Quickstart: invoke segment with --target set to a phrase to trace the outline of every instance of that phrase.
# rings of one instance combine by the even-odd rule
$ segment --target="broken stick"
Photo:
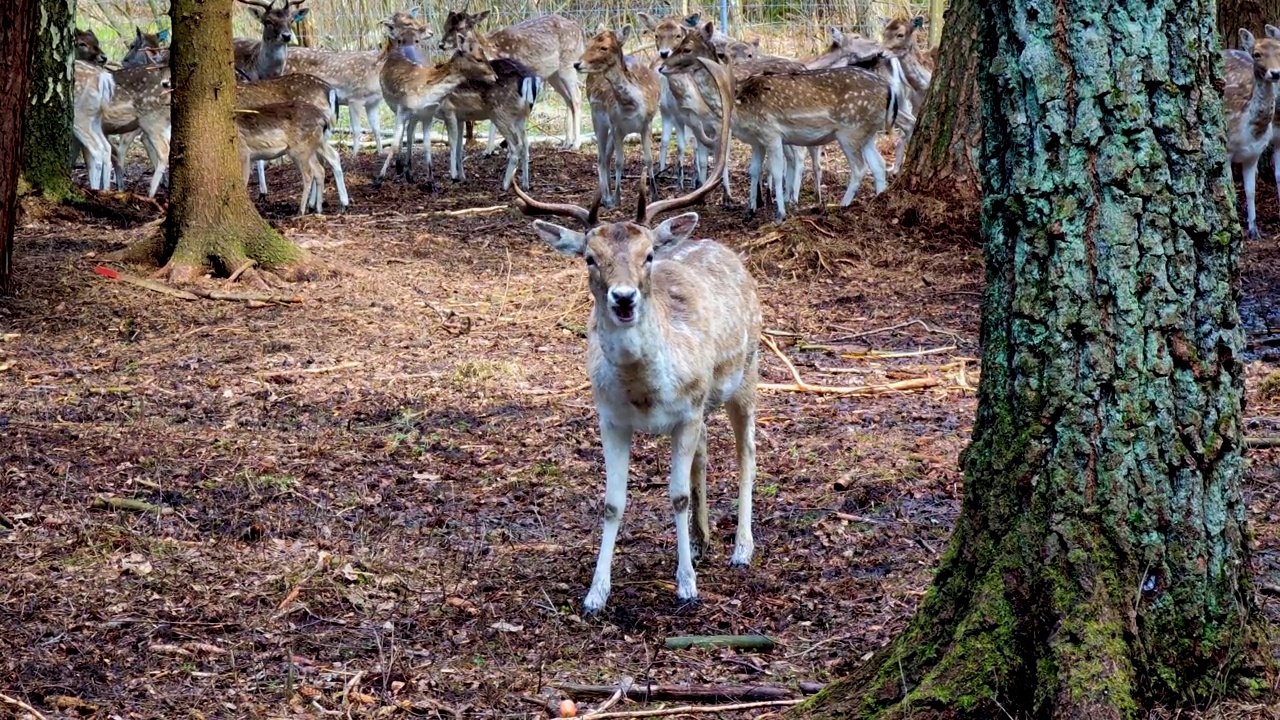
[[[593,718],[599,719],[630,718],[645,718],[676,715],[712,713],[725,713],[767,707],[777,707],[797,705],[805,701],[802,699],[780,700],[706,706],[682,706],[669,708],[629,711],[610,712],[594,715]]]
[[[91,507],[95,509],[111,509],[142,513],[155,513],[168,516],[174,512],[172,508],[156,505],[140,500],[128,498],[96,496],[91,503]]]
[[[725,647],[766,651],[771,650],[777,645],[770,637],[760,635],[713,635],[711,636],[679,636],[667,638],[664,645],[667,649],[708,648]]]
[[[755,685],[680,686],[645,684],[636,683],[624,688],[624,697],[644,702],[667,701],[713,702],[720,701],[757,701],[787,699],[796,695],[793,691],[785,687]],[[609,697],[619,690],[619,686],[595,685],[585,685],[569,683],[558,683],[554,687],[573,697]]]

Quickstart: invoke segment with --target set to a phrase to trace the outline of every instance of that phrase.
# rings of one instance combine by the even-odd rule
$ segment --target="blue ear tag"
[[[294,18],[294,22],[302,22],[305,17],[308,13],[310,9],[304,8],[295,13]]]
[[[923,17],[916,17],[913,21],[914,28],[918,29],[923,26]]]
[[[160,42],[168,42],[170,35],[169,29],[165,29],[158,32],[157,37]]]

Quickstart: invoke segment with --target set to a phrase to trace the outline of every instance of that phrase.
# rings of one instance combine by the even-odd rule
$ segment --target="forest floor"
[[[591,305],[582,266],[553,253],[511,208],[458,216],[447,211],[510,204],[494,183],[505,160],[470,153],[466,184],[441,183],[434,194],[397,180],[373,190],[374,155],[345,160],[353,204],[344,216],[293,218],[299,184],[292,166],[273,166],[264,214],[334,272],[292,288],[304,302],[251,307],[235,302],[181,300],[95,275],[103,255],[141,237],[159,213],[142,202],[123,215],[31,206],[17,241],[17,296],[0,303],[0,689],[48,715],[140,718],[377,716],[546,717],[530,700],[557,683],[765,684],[799,692],[799,682],[828,682],[837,668],[882,646],[907,620],[925,590],[959,508],[958,456],[969,438],[975,407],[982,262],[975,217],[934,198],[869,191],[847,211],[795,212],[782,226],[707,202],[699,232],[742,250],[760,284],[766,330],[809,384],[868,387],[915,379],[917,388],[852,396],[761,390],[753,566],[729,569],[736,490],[731,434],[721,412],[710,419],[709,493],[717,545],[699,569],[700,607],[681,608],[674,596],[674,541],[666,488],[669,444],[638,437],[609,606],[600,620],[578,616],[595,557],[603,480],[602,457],[584,368],[585,322]],[[1246,243],[1243,286],[1249,331],[1247,433],[1280,436],[1280,398],[1263,396],[1262,383],[1280,364],[1280,215],[1274,199],[1262,192],[1263,241]],[[1250,451],[1247,485],[1263,611],[1280,628],[1280,450]],[[534,148],[534,197],[586,202],[595,184],[593,148],[574,154]],[[778,642],[772,652],[664,649],[669,635],[764,633]],[[794,382],[784,362],[762,346],[762,383]],[[1280,717],[1273,708],[1229,705],[1204,717]],[[828,202],[843,191],[844,159],[828,152]],[[103,502],[140,499],[155,509],[135,513]],[[745,162],[736,156],[733,189],[743,195]],[[765,717],[782,709],[766,708],[724,717]]]

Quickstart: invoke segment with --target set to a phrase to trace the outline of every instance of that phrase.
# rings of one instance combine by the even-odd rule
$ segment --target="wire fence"
[[[484,0],[471,0],[470,12],[492,9],[482,29],[490,31],[536,16],[553,13],[575,20],[589,37],[600,26],[616,29],[628,24],[642,30],[635,13],[644,12],[657,17],[698,13],[733,37],[746,40],[759,37],[762,52],[798,58],[810,57],[826,50],[831,26],[877,38],[886,21],[896,17],[928,16],[929,0],[711,0],[705,3],[688,0],[641,0],[635,5],[612,0],[524,0],[486,5]],[[384,37],[381,21],[396,11],[414,7],[437,34],[450,10],[460,9],[465,0],[307,0],[310,12],[295,36],[311,47],[335,50],[378,50]],[[149,33],[170,28],[169,0],[81,0],[77,4],[77,25],[94,30],[109,60],[119,62],[138,28]],[[530,134],[562,136],[565,113],[559,96],[549,90],[540,97],[530,122]],[[236,37],[259,38],[262,27],[245,5],[237,3],[233,18],[233,33]],[[626,51],[644,56],[652,54],[652,37],[635,31]],[[589,124],[589,112],[582,114]]]

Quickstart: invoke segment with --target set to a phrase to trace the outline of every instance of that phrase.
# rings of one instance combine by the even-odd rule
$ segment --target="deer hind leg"
[[[598,179],[600,190],[602,194],[602,207],[613,207],[615,203],[610,188],[610,182],[608,164],[613,151],[611,130],[606,121],[594,123],[596,127],[597,161]]]
[[[756,473],[755,426],[755,382],[758,358],[754,353],[739,390],[725,406],[734,432],[739,474],[738,513],[734,552],[731,558],[731,566],[744,567],[750,564],[754,553],[753,525],[753,491]]]
[[[692,563],[693,559],[689,528],[691,496],[691,470],[702,434],[700,430],[703,425],[701,419],[679,425],[672,434],[672,446],[673,454],[669,488],[669,495],[672,503],[676,534],[677,559],[676,582],[678,599],[685,601],[697,600],[696,576]]]
[[[747,202],[746,216],[749,220],[758,209],[757,201],[759,193],[760,177],[767,148],[753,144],[749,168],[749,191]]]
[[[642,150],[642,159],[644,176],[643,180],[648,186],[650,197],[655,199],[659,196],[653,162],[652,149],[652,135],[651,122],[644,125],[640,134]],[[621,178],[618,180],[620,186]]]
[[[371,103],[363,106],[363,108],[370,131],[374,139],[375,147],[378,152],[382,152],[383,134],[381,128],[381,119],[380,112],[381,98],[375,98]]]
[[[692,550],[695,562],[709,554],[712,543],[712,539],[709,522],[707,485],[706,481],[707,435],[705,419],[700,424],[697,447],[692,460],[690,485],[692,495],[693,527]]]
[[[578,150],[580,146],[579,131],[581,108],[577,74],[570,66],[548,76],[547,81],[557,93],[563,97],[566,103],[566,133],[564,142],[559,146],[563,150]]]
[[[507,144],[507,165],[503,177],[501,187],[504,191],[509,190],[522,159],[524,143],[520,133],[519,120],[513,122],[510,118],[504,116],[500,119],[495,117],[490,124],[499,126],[500,131]]]
[[[604,608],[611,590],[611,565],[618,532],[626,505],[630,449],[632,434],[630,430],[617,428],[601,422],[600,429],[605,462],[606,480],[602,526],[602,537],[591,587],[583,602],[585,614],[593,614]]]
[[[818,208],[822,208],[824,203],[822,186],[823,182],[822,157],[822,146],[814,146],[809,148],[809,152],[813,167],[815,196]]]
[[[779,136],[767,151],[770,173],[770,183],[776,207],[775,221],[781,223],[785,218],[786,213],[785,208],[786,197],[784,185],[786,177],[786,149]]]
[[[347,103],[348,114],[351,137],[351,152],[354,157],[359,151],[360,143],[362,138],[363,130],[357,109],[357,102],[353,99],[349,99]]]
[[[402,113],[397,112],[395,123],[396,128],[392,139],[388,145],[386,151],[386,155],[381,169],[372,182],[372,184],[375,188],[381,185],[393,160],[398,154],[405,128],[405,121]]]
[[[1250,239],[1257,239],[1261,237],[1256,221],[1255,193],[1258,158],[1256,157],[1245,161],[1242,165],[1242,177],[1246,202],[1246,217],[1247,223],[1246,236]]]
[[[265,176],[265,160],[257,160],[257,175],[259,187],[259,201],[265,201],[267,197],[267,188]]]
[[[349,204],[349,197],[345,182],[345,175],[341,165],[340,157],[335,148],[327,142],[322,142],[318,150],[319,155],[329,166],[333,173],[335,185],[340,205],[339,212],[345,212]]]

